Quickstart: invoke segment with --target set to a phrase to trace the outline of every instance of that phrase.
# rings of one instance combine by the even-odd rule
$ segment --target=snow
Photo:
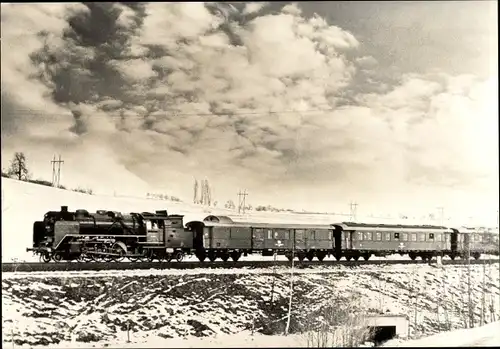
[[[500,320],[483,326],[469,329],[463,329],[441,333],[435,335],[413,340],[404,341],[396,340],[392,340],[387,342],[382,346],[401,347],[399,346],[408,347],[459,347],[482,346],[500,346]]]
[[[281,347],[303,347],[307,346],[306,336],[302,334],[278,335],[264,335],[246,330],[235,335],[221,334],[209,338],[189,336],[182,338],[163,338],[159,337],[149,338],[140,342],[128,343],[126,333],[122,334],[122,340],[110,344],[111,347],[130,348],[156,348],[160,347],[169,348],[199,348],[203,347],[210,348],[220,348]],[[404,341],[397,339],[391,340],[382,345],[384,347],[461,347],[484,346],[500,346],[500,322],[495,322],[481,327],[451,331],[415,340]],[[76,348],[89,347],[89,344],[74,342],[64,342],[53,346],[55,348],[72,347]]]
[[[123,347],[127,342],[126,323],[131,322],[130,346],[153,346],[200,347],[233,346],[225,338],[239,339],[235,346],[272,346],[275,339],[278,346],[303,346],[301,334],[290,336],[283,340],[257,334],[247,339],[249,327],[261,328],[264,321],[282,321],[287,315],[290,271],[253,270],[247,273],[228,273],[226,268],[218,274],[207,270],[196,273],[163,273],[156,271],[145,273],[72,274],[70,278],[52,274],[42,276],[3,274],[2,285],[2,328],[4,335],[4,347],[11,347],[13,337],[17,346],[28,343],[35,346],[44,343],[51,346],[77,347],[84,341],[86,346],[104,346]],[[442,269],[423,265],[417,267],[385,266],[369,266],[362,268],[336,267],[307,272],[298,269],[294,275],[294,292],[292,318],[298,320],[304,315],[331,303],[342,305],[343,299],[351,301],[358,299],[360,306],[368,312],[378,311],[410,315],[410,335],[414,337],[432,334],[443,330],[443,322],[455,329],[463,326],[464,267],[448,266]],[[500,313],[499,265],[488,265],[483,277],[481,266],[471,266],[472,300],[480,308],[482,294],[481,283],[485,277],[486,303],[494,306],[493,313],[486,311],[485,321],[497,320]],[[276,308],[269,308],[268,303],[272,289]],[[203,342],[192,337],[203,337]]]

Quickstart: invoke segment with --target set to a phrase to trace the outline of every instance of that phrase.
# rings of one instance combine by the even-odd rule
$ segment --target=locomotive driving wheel
[[[47,252],[45,252],[40,255],[40,261],[44,263],[49,263],[51,259],[51,255]]]
[[[53,254],[52,258],[56,263],[61,262],[63,255],[62,257],[62,253],[58,252],[57,252]]]
[[[180,251],[178,251],[175,256],[175,258],[177,261],[178,262],[182,262],[184,256],[182,252]]]
[[[114,255],[112,258],[113,261],[119,262],[123,261],[124,258],[126,253],[123,249],[119,244],[115,243],[112,247],[111,251]]]

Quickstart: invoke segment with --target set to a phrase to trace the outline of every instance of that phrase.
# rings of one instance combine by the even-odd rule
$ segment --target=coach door
[[[301,229],[296,229],[295,232],[295,249],[298,250],[305,250],[305,230]]]
[[[264,249],[265,231],[261,228],[253,228],[252,240],[253,244],[253,249],[255,249],[259,250]]]

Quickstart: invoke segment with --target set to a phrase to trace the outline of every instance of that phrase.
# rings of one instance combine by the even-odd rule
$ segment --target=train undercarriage
[[[449,251],[382,251],[344,250],[340,251],[330,250],[301,250],[295,251],[267,249],[263,250],[225,249],[212,250],[203,248],[194,249],[186,248],[167,248],[159,243],[146,242],[144,236],[96,236],[68,235],[54,248],[44,246],[26,249],[39,255],[40,261],[44,263],[70,261],[74,260],[80,262],[119,262],[127,260],[131,262],[149,262],[158,261],[162,262],[183,261],[186,255],[194,254],[201,263],[206,260],[213,262],[219,259],[225,262],[229,260],[236,262],[243,256],[251,254],[259,254],[263,256],[284,255],[291,262],[295,257],[301,262],[305,260],[311,261],[316,260],[322,261],[327,257],[332,257],[339,261],[343,256],[347,261],[363,259],[367,261],[373,256],[382,257],[393,254],[407,255],[413,260],[420,258],[424,260],[430,260],[435,257],[442,256],[448,256],[453,260],[459,257],[463,259],[468,256],[455,252]],[[481,255],[478,251],[471,252],[471,257],[477,260]]]

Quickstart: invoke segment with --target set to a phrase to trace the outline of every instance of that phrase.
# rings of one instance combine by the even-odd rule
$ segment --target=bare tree
[[[29,172],[27,167],[26,158],[23,152],[16,152],[14,155],[7,173],[8,173],[9,176],[14,176],[19,180],[23,180],[25,181],[29,179]]]
[[[359,297],[351,297],[347,302],[337,302],[323,306],[319,311],[309,316],[310,321],[306,324],[303,336],[306,347],[335,347],[339,346],[346,347],[357,347],[370,340],[372,334],[369,325],[367,316],[361,309],[361,303]]]

